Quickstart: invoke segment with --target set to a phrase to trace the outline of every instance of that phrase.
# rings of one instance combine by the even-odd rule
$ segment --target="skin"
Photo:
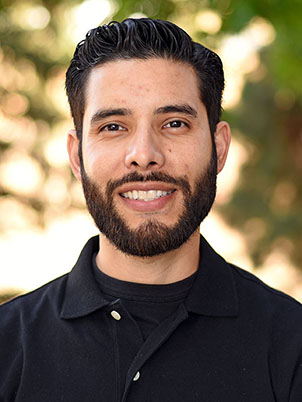
[[[104,190],[109,179],[117,180],[134,171],[144,174],[154,171],[164,172],[174,177],[186,176],[193,190],[197,178],[205,169],[210,160],[212,149],[212,143],[206,109],[199,96],[198,81],[193,68],[187,64],[161,59],[138,60],[133,59],[109,62],[94,68],[89,75],[86,91],[86,105],[83,121],[83,141],[82,145],[84,166],[88,176]],[[100,251],[96,259],[98,267],[106,274],[125,281],[154,284],[165,284],[179,281],[191,275],[197,270],[199,261],[199,229],[180,248],[158,256],[141,258],[127,255],[116,249],[104,235],[100,234]],[[125,184],[116,189],[113,195],[115,206],[132,229],[149,219],[155,219],[170,226],[176,223],[183,209],[183,195],[180,189],[168,183],[149,182],[143,183],[133,183]],[[228,124],[222,121],[218,123],[215,134],[218,173],[223,169],[230,144],[230,129]],[[124,199],[120,194],[134,190],[150,190],[153,189],[167,191],[174,190],[172,194],[150,202]],[[79,141],[74,130],[68,132],[68,150],[72,171],[77,178],[81,180],[78,152]]]

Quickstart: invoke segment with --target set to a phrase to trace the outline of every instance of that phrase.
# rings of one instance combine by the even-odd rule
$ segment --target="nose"
[[[134,167],[144,170],[158,169],[162,167],[165,163],[165,159],[163,147],[158,137],[157,133],[152,130],[148,130],[139,130],[133,135],[128,144],[126,152],[125,160],[125,164],[129,170]]]

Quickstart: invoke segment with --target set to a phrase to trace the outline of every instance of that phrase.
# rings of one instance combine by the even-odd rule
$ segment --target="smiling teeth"
[[[151,201],[162,197],[172,193],[174,190],[169,191],[153,190],[146,191],[138,190],[132,190],[134,191],[130,191],[121,194],[124,198],[138,200],[147,201]]]

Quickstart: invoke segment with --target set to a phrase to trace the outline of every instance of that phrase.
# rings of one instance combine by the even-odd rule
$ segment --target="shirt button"
[[[134,375],[133,381],[137,381],[140,377],[140,372],[138,371],[135,376]]]
[[[115,310],[111,311],[111,315],[115,320],[119,320],[121,319],[121,315],[116,311]]]

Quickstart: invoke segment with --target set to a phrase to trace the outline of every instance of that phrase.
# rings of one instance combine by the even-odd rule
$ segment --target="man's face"
[[[215,149],[213,150],[206,110],[200,99],[197,78],[194,71],[190,66],[169,60],[159,59],[138,60],[132,59],[111,62],[93,69],[88,80],[86,94],[86,107],[83,120],[83,126],[81,178],[88,207],[99,229],[114,245],[125,253],[141,256],[151,256],[177,248],[187,240],[198,228],[201,221],[207,214],[215,198],[217,165]]]

